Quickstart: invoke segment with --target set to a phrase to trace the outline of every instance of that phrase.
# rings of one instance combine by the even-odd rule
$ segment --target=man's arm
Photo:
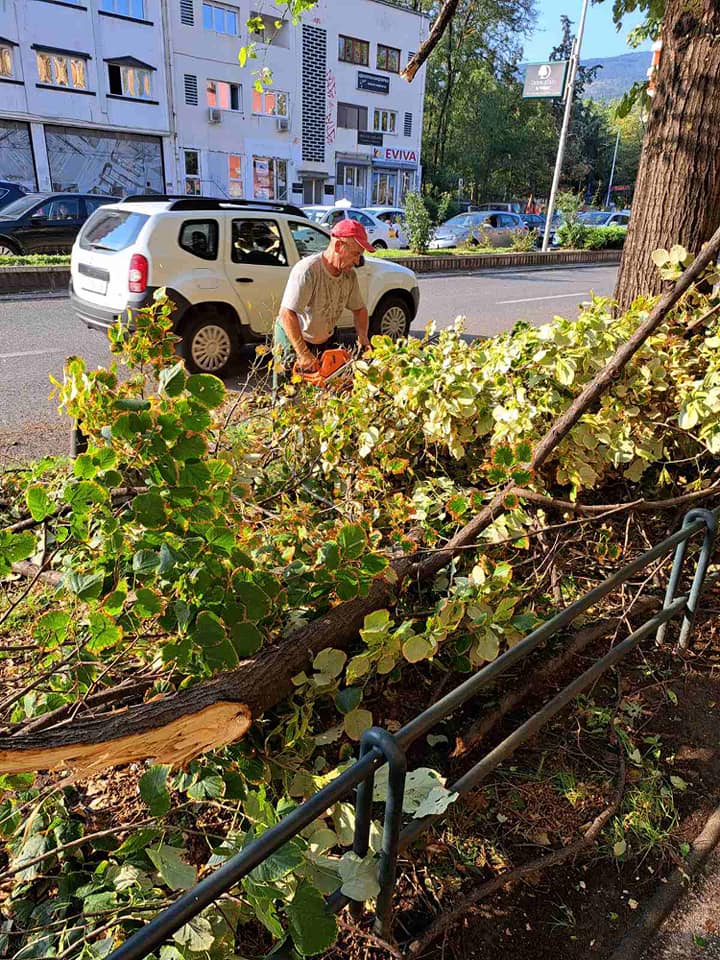
[[[368,336],[369,322],[369,318],[367,308],[363,306],[362,308],[353,311],[354,323],[359,345],[364,348],[369,348],[370,344]]]
[[[297,313],[285,307],[281,307],[279,317],[283,328],[297,356],[299,368],[304,371],[313,372],[319,368],[319,364],[315,356],[309,349],[302,335],[300,323]]]

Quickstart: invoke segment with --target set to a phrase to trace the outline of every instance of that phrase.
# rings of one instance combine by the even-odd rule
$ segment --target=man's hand
[[[298,371],[306,373],[313,373],[318,371],[320,366],[319,361],[312,352],[306,350],[298,355],[297,360],[297,367]]]
[[[357,342],[359,347],[363,350],[371,350],[371,345],[367,334],[362,335],[358,333]]]

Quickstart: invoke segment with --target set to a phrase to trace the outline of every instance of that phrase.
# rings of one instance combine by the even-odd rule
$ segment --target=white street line
[[[55,348],[53,349],[5,354],[0,354],[0,360],[3,360],[35,356],[42,356],[52,354],[64,353],[65,352],[63,348]]]
[[[517,299],[497,302],[496,305],[501,305],[525,303],[556,299],[584,297],[589,295],[586,293],[568,293],[566,294],[561,294],[530,298],[522,299]]]

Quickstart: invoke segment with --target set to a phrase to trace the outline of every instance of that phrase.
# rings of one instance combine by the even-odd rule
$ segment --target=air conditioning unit
[[[208,122],[213,124],[222,123],[222,111],[217,108],[210,107],[208,110]]]
[[[278,131],[283,132],[287,132],[289,129],[289,119],[286,117],[278,117],[277,120],[277,127]]]

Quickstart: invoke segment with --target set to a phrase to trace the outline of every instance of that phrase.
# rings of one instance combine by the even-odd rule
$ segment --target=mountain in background
[[[582,60],[582,65],[586,67],[601,66],[594,82],[585,88],[584,96],[595,100],[606,101],[618,99],[631,88],[634,83],[647,79],[647,71],[651,64],[652,55],[650,51],[637,52],[637,51],[613,57]]]

